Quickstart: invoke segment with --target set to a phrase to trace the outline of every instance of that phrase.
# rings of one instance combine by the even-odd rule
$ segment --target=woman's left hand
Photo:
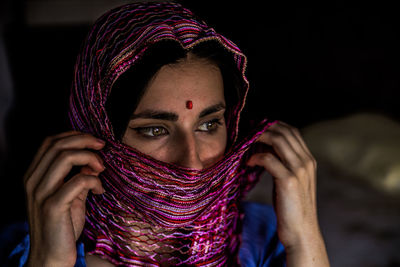
[[[316,195],[316,175],[317,163],[302,138],[299,130],[283,122],[279,121],[270,127],[259,137],[258,141],[270,146],[270,150],[265,152],[252,154],[247,164],[250,166],[258,165],[264,167],[266,171],[272,175],[274,180],[274,206],[277,217],[277,230],[279,238],[286,250],[288,266],[329,266],[329,264],[323,239],[320,230],[317,216]]]

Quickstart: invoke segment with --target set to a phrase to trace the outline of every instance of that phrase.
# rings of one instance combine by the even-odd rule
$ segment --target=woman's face
[[[208,167],[220,159],[223,155],[226,147],[227,139],[226,125],[224,117],[225,103],[223,81],[220,69],[214,64],[204,59],[200,59],[189,53],[186,59],[176,64],[163,66],[155,75],[150,82],[129,123],[122,140],[126,144],[158,160],[190,168],[201,169]],[[192,109],[188,108],[187,101],[192,101]]]

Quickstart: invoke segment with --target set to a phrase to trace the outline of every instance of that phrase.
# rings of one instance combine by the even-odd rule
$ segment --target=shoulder
[[[284,248],[278,238],[276,227],[277,225],[275,212],[272,206],[253,202],[243,202],[242,207],[244,212],[244,216],[242,234],[242,243],[239,254],[242,265],[248,267],[257,266],[261,266],[265,267],[270,266],[285,266],[285,253]]]

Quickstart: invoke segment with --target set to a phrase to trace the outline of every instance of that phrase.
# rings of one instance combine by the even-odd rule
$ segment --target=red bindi
[[[192,109],[193,107],[193,102],[189,100],[186,102],[186,108],[188,109]]]

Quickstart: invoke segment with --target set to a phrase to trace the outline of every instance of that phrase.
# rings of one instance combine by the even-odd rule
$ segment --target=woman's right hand
[[[85,202],[89,190],[96,194],[100,194],[104,192],[101,182],[97,176],[105,169],[100,157],[90,150],[99,150],[103,148],[104,142],[88,134],[72,131],[47,138],[39,149],[24,178],[27,200],[28,216],[30,232],[30,252],[27,266],[74,266],[77,257],[76,242],[82,232],[85,221]],[[65,182],[64,180],[74,166],[83,166],[80,172]]]

